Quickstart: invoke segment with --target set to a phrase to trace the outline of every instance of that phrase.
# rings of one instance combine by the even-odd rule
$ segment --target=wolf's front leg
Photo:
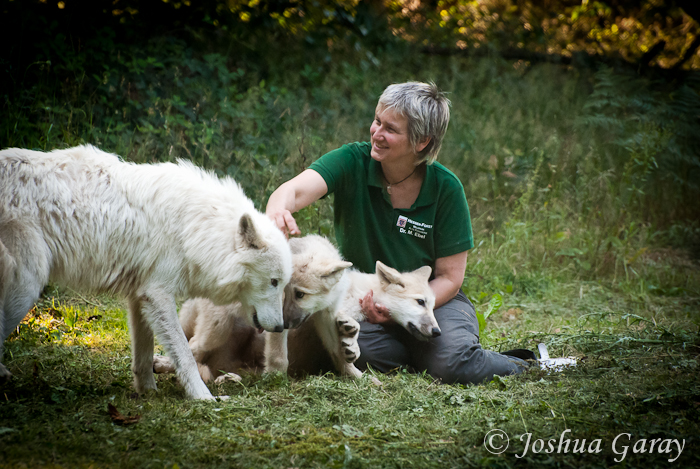
[[[129,315],[128,313],[129,324],[132,346],[132,371],[134,378],[134,384],[135,388],[138,393],[143,393],[149,390],[156,390],[157,387],[153,373],[153,362],[154,336],[151,328],[143,313],[143,305],[140,297],[130,297],[128,301]],[[150,363],[146,363],[146,357],[151,357]]]
[[[360,350],[358,342],[360,327],[359,323],[355,320],[340,313],[336,319],[336,325],[339,339],[338,350],[339,356],[343,358],[346,363],[353,363],[360,357]]]
[[[344,359],[345,363],[342,364],[339,370],[342,376],[348,376],[354,378],[361,378],[362,372],[354,366],[354,362],[360,357],[360,350],[358,340],[360,326],[358,322],[350,317],[339,313],[335,322],[337,328],[339,340],[337,353],[340,360]]]
[[[323,343],[324,347],[332,358],[335,368],[342,375],[346,375],[345,370],[347,362],[353,363],[359,356],[359,346],[356,350],[353,346],[353,337],[355,337],[354,343],[357,344],[356,337],[359,332],[359,323],[347,315],[341,312],[329,311],[324,311],[315,314],[313,317],[316,330]],[[355,355],[354,359],[348,359],[348,357]],[[345,352],[349,350],[349,354]]]
[[[346,362],[340,370],[342,376],[347,376],[353,378],[360,378],[364,374],[353,364],[360,357],[360,350],[358,341],[360,326],[358,322],[351,318],[340,315],[336,320],[340,340],[339,349],[339,355],[345,358]],[[373,385],[381,386],[382,384],[377,378],[371,377]]]
[[[164,289],[152,286],[139,290],[137,297],[130,299],[130,311],[132,334],[132,343],[133,367],[136,388],[139,393],[149,389],[156,389],[155,381],[152,370],[153,362],[153,332],[164,346],[166,352],[173,362],[179,379],[189,397],[195,399],[214,399],[199,375],[198,368],[178,319],[176,306],[173,296]]]
[[[265,332],[265,348],[264,352],[265,360],[265,372],[270,372],[277,371],[286,373],[288,368],[288,349],[287,345],[288,341],[288,330],[285,330],[280,333],[273,333]]]

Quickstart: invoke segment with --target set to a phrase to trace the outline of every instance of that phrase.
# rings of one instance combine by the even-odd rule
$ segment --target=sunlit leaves
[[[430,46],[463,49],[477,49],[487,46],[501,50],[511,48],[570,57],[578,51],[595,56],[619,56],[633,63],[660,41],[664,41],[663,51],[652,59],[662,67],[673,67],[692,39],[700,34],[700,27],[678,7],[660,2],[643,1],[636,5],[623,8],[612,2],[602,1],[571,2],[564,0],[549,2],[544,6],[537,2],[522,0],[440,1],[436,2],[400,1],[386,1],[391,12],[390,21],[394,34],[405,40]],[[695,67],[700,67],[700,58],[697,54],[689,62]]]

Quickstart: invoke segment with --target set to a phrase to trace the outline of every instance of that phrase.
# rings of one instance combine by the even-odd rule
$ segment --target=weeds
[[[0,405],[0,466],[28,465],[124,467],[409,467],[479,466],[512,467],[525,463],[542,467],[569,465],[588,467],[613,466],[623,450],[611,444],[619,434],[630,434],[630,449],[625,458],[629,467],[667,467],[674,454],[632,453],[631,444],[642,439],[684,439],[685,448],[675,464],[686,468],[697,464],[700,383],[697,379],[698,357],[698,269],[666,256],[654,261],[654,269],[665,268],[667,276],[696,269],[683,294],[659,295],[647,288],[580,280],[559,283],[555,278],[534,282],[533,290],[501,284],[502,294],[482,293],[474,299],[486,318],[481,342],[489,349],[536,348],[537,342],[547,343],[551,356],[575,356],[579,365],[556,374],[534,368],[520,376],[498,378],[482,386],[441,385],[429,377],[402,372],[376,376],[383,386],[374,386],[368,376],[356,382],[329,375],[292,380],[280,375],[245,375],[242,382],[211,387],[214,394],[231,396],[228,401],[209,403],[188,401],[174,377],[157,375],[159,392],[137,397],[131,384],[129,339],[123,306],[106,297],[93,298],[51,288],[7,342],[5,362],[16,376],[0,389],[3,401]],[[601,440],[600,452],[524,453],[528,433],[533,441],[566,438],[577,444]],[[497,456],[487,451],[483,439],[491,429],[502,429],[510,438],[509,450]],[[129,425],[110,416],[110,404]],[[481,263],[499,265],[491,256]],[[505,252],[494,245],[494,257]],[[70,326],[72,312],[77,312],[77,320]]]
[[[17,146],[46,150],[89,142],[136,162],[170,161],[180,157],[237,180],[260,209],[273,189],[326,152],[348,142],[366,139],[377,98],[387,84],[407,80],[434,80],[451,95],[453,116],[440,158],[463,182],[472,213],[476,247],[471,251],[464,288],[479,311],[482,345],[498,351],[547,343],[552,356],[576,356],[579,365],[552,375],[535,367],[521,376],[499,378],[480,386],[444,386],[427,377],[404,373],[376,376],[384,386],[327,375],[292,381],[280,375],[246,375],[242,383],[211,387],[215,394],[230,395],[229,401],[215,403],[189,402],[174,378],[158,375],[159,392],[136,397],[131,383],[129,337],[122,302],[51,287],[7,341],[4,359],[15,378],[0,387],[0,467],[37,466],[84,467],[509,467],[607,467],[621,462],[611,445],[616,435],[629,434],[635,439],[676,438],[686,442],[677,467],[698,466],[698,335],[700,300],[698,201],[698,82],[692,75],[683,83],[654,83],[612,70],[590,71],[487,60],[447,59],[420,55],[392,44],[372,52],[356,42],[341,52],[285,43],[295,53],[256,49],[271,43],[258,36],[223,46],[216,41],[164,34],[135,46],[107,31],[78,48],[46,24],[52,40],[35,46],[36,58],[21,74],[5,66],[3,78],[14,85],[3,93],[0,147]],[[544,441],[566,435],[572,440],[603,441],[601,453],[523,453],[527,434]],[[333,236],[331,201],[325,200],[296,214],[301,230]],[[624,462],[628,467],[666,467],[670,456],[630,451]],[[483,437],[494,428],[510,435],[510,448],[500,455],[486,451]]]

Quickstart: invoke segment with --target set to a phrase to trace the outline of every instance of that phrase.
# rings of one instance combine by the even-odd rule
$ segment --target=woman
[[[323,156],[302,173],[279,187],[270,197],[265,211],[288,236],[301,233],[291,214],[334,192],[334,221],[337,241],[342,255],[361,271],[373,272],[377,259],[401,271],[410,271],[427,264],[434,268],[430,285],[436,296],[435,316],[443,334],[427,342],[419,341],[389,319],[386,311],[367,296],[362,304],[369,321],[361,323],[359,339],[361,356],[356,364],[361,370],[369,366],[385,373],[402,366],[417,372],[424,371],[446,383],[479,383],[498,375],[507,375],[521,372],[528,365],[523,360],[484,350],[479,345],[478,324],[473,306],[460,290],[465,274],[468,250],[474,246],[468,207],[463,188],[457,177],[436,161],[449,120],[449,100],[432,84],[411,82],[389,86],[380,97],[370,132],[370,142],[348,144]]]

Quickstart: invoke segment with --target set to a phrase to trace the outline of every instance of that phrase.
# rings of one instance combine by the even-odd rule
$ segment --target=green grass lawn
[[[552,356],[575,356],[579,365],[555,374],[535,368],[522,375],[497,379],[479,386],[443,385],[428,377],[409,374],[377,375],[383,386],[375,386],[369,377],[354,381],[330,375],[293,380],[280,375],[244,375],[244,381],[211,387],[213,394],[231,396],[224,402],[197,402],[188,400],[173,376],[157,375],[158,392],[140,396],[135,394],[130,371],[130,349],[124,304],[118,299],[80,295],[69,290],[49,289],[6,344],[4,361],[15,377],[0,387],[0,467],[339,467],[614,467],[699,467],[700,381],[698,377],[698,267],[681,256],[647,256],[646,267],[665,270],[679,285],[660,289],[641,280],[592,282],[552,276],[535,290],[520,288],[502,292],[503,305],[489,316],[481,341],[489,348],[500,350],[546,343]],[[486,448],[485,441],[506,450],[495,455]],[[479,310],[485,312],[491,297],[483,297]],[[111,417],[110,404],[121,414]],[[468,293],[479,300],[477,290]]]

